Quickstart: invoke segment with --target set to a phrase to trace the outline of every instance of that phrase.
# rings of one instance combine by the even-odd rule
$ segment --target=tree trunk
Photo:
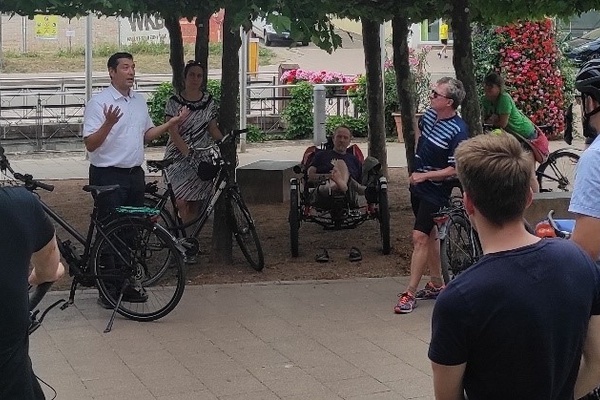
[[[408,173],[410,173],[414,170],[415,156],[415,133],[413,125],[413,121],[415,110],[415,103],[416,99],[413,98],[414,91],[410,90],[413,83],[413,78],[410,70],[408,38],[409,30],[409,20],[404,16],[395,16],[392,20],[392,31],[393,61],[396,80],[397,96],[399,100],[402,123],[402,132],[401,133],[404,139]]]
[[[183,79],[184,57],[184,51],[181,27],[177,16],[169,15],[164,17],[165,21],[165,26],[168,30],[170,42],[170,57],[169,61],[172,69],[172,82],[173,86],[177,92],[182,90],[184,83]]]
[[[209,24],[211,13],[208,11],[198,12],[195,20],[196,30],[195,53],[195,60],[202,64],[206,68],[203,68],[203,89],[207,88],[206,87],[208,76],[209,38]]]
[[[465,87],[466,95],[461,108],[461,115],[469,127],[471,137],[482,132],[481,115],[479,101],[480,96],[477,92],[477,86],[475,80],[471,34],[471,23],[469,11],[469,0],[456,0],[452,3],[451,22],[453,33],[453,63],[456,73],[456,77],[461,81]]]
[[[237,27],[233,25],[234,14],[226,7],[223,24],[223,38],[221,90],[221,95],[219,119],[219,126],[223,134],[227,134],[237,126],[236,119],[237,102],[239,90],[239,60],[238,51],[241,45],[241,39]],[[215,262],[226,263],[232,263],[232,234],[226,222],[226,205],[223,195],[216,204],[213,229],[211,260]],[[230,172],[232,176],[235,172],[236,148],[235,144],[228,147],[221,147],[223,157],[230,162]]]
[[[367,98],[368,124],[369,148],[369,155],[378,159],[382,166],[383,173],[387,176],[387,161],[384,104],[381,57],[380,36],[380,23],[363,18],[362,23],[363,45],[365,57],[365,67],[367,82],[366,88]]]

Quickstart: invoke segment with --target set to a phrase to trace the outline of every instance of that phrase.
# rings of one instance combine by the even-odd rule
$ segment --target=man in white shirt
[[[189,110],[183,107],[178,114],[156,128],[150,118],[145,98],[132,90],[135,74],[135,66],[132,55],[128,53],[115,53],[108,60],[107,65],[111,83],[106,89],[91,98],[85,107],[83,133],[84,141],[90,159],[89,180],[90,185],[120,185],[119,190],[103,195],[97,202],[99,217],[104,219],[113,208],[124,205],[135,206],[144,206],[145,177],[141,165],[144,160],[144,143],[151,141],[159,136],[188,116]],[[139,301],[145,301],[145,298],[140,298]],[[106,301],[101,304],[106,307]]]
[[[106,185],[119,184],[121,189],[102,198],[99,205],[101,215],[106,216],[110,209],[122,205],[143,206],[145,182],[143,169],[140,167],[144,160],[144,143],[153,140],[168,130],[170,126],[175,125],[190,112],[186,109],[182,109],[179,115],[172,118],[165,124],[155,127],[150,117],[144,97],[131,89],[134,83],[135,67],[132,55],[128,53],[115,53],[108,60],[107,65],[111,83],[106,89],[91,98],[85,107],[83,134],[85,146],[89,153],[90,164],[89,179],[91,185]]]

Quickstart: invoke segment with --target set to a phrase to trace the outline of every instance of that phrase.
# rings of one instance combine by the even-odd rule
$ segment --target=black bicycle
[[[221,156],[220,145],[234,142],[238,135],[247,131],[247,129],[232,131],[215,144],[204,148],[196,148],[192,150],[202,160],[198,166],[198,172],[201,179],[213,181],[212,194],[197,217],[184,224],[179,215],[175,194],[165,169],[173,163],[174,159],[154,160],[147,160],[148,170],[152,172],[161,171],[166,189],[161,191],[157,181],[146,184],[146,193],[145,206],[159,210],[160,222],[167,230],[173,234],[186,249],[186,256],[195,256],[199,250],[199,242],[197,238],[213,211],[216,203],[222,194],[226,195],[227,215],[227,222],[245,258],[255,270],[260,271],[264,266],[264,255],[254,222],[242,196],[234,174],[230,173],[231,162],[227,161]],[[190,235],[186,232],[186,228],[195,225]],[[172,214],[169,208],[173,210]]]
[[[572,191],[575,178],[575,173],[576,165],[580,157],[579,154],[575,153],[572,148],[561,148],[550,153],[546,161],[540,164],[535,172],[539,187],[539,192]],[[546,135],[550,134],[554,131],[554,127],[550,125],[541,125],[537,127]],[[488,124],[483,124],[483,128],[484,132],[490,132],[496,128]],[[527,142],[518,135],[513,135],[520,141],[527,144]]]
[[[183,258],[184,249],[169,232],[156,223],[157,210],[144,207],[120,207],[114,210],[113,215],[103,220],[98,218],[97,199],[117,189],[119,185],[103,186],[85,185],[83,190],[92,194],[95,200],[87,234],[84,236],[40,199],[41,205],[47,215],[83,246],[83,252],[78,251],[70,240],[63,240],[57,236],[58,247],[72,278],[69,299],[61,308],[65,308],[74,302],[75,293],[78,286],[89,287],[95,286],[113,308],[113,312],[104,332],[110,332],[116,313],[137,321],[152,321],[162,318],[174,309],[182,297],[185,286],[185,278]],[[4,153],[4,149],[0,146],[0,171],[5,175],[8,170],[14,179],[23,183],[26,189],[34,193],[39,189],[53,191],[53,186],[36,180],[30,175],[17,173],[12,169]],[[136,296],[131,296],[131,291],[135,291]]]
[[[479,238],[466,213],[461,196],[456,196],[451,198],[451,205],[434,214],[434,220],[438,229],[438,237],[440,241],[440,249],[442,273],[444,280],[446,284],[475,263],[483,254]]]
[[[548,159],[536,169],[536,174],[539,186],[541,192],[568,191],[572,191],[575,179],[575,174],[576,166],[580,156],[571,149],[567,148],[562,148],[549,154]]]

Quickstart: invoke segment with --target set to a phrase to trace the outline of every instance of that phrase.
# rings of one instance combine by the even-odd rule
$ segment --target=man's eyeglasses
[[[431,94],[433,98],[436,98],[441,97],[447,99],[451,99],[451,98],[436,91],[437,90],[432,90]]]
[[[194,65],[201,66],[202,68],[202,64],[198,61],[194,60],[190,60],[185,64],[188,65]]]

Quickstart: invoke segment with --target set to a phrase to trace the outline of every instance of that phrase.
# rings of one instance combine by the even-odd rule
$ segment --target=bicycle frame
[[[69,274],[74,277],[68,302],[68,304],[73,304],[75,291],[77,284],[84,284],[84,286],[89,286],[93,285],[92,280],[98,279],[97,275],[90,273],[88,264],[92,247],[94,240],[94,232],[96,236],[100,235],[106,239],[111,249],[120,260],[126,263],[127,259],[107,236],[104,230],[108,224],[104,224],[97,219],[97,209],[95,205],[90,217],[90,221],[87,234],[85,237],[63,218],[39,198],[41,206],[48,216],[63,228],[84,247],[83,254],[77,254],[71,245],[69,240],[62,240],[57,236],[57,242],[61,256],[66,260],[69,267]],[[118,276],[103,275],[105,279],[110,277],[119,278]]]
[[[196,238],[203,228],[214,209],[217,202],[225,190],[230,190],[238,186],[236,181],[230,182],[231,178],[229,171],[227,169],[228,164],[222,160],[216,176],[213,181],[212,189],[213,193],[208,203],[195,218],[184,224],[178,212],[177,200],[170,181],[164,170],[162,171],[162,175],[167,187],[167,188],[162,194],[150,193],[154,198],[159,199],[155,208],[162,209],[166,206],[169,200],[174,211],[173,215],[176,225],[171,227],[166,227],[166,229],[176,236],[184,238],[189,237]],[[190,235],[186,235],[186,228],[195,224],[196,225],[193,231]]]

